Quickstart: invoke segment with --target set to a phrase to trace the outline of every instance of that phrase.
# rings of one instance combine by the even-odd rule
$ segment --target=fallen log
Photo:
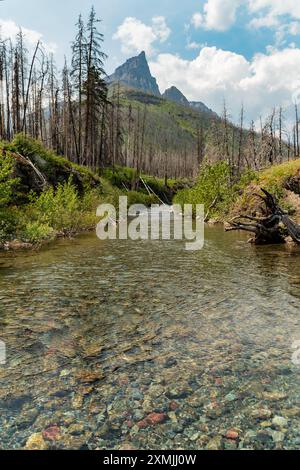
[[[225,229],[227,231],[236,231],[240,230],[249,232],[254,234],[254,237],[248,241],[257,245],[285,243],[288,236],[292,238],[295,243],[300,244],[300,226],[294,222],[282,208],[281,208],[273,195],[264,189],[261,189],[264,194],[264,196],[256,194],[264,203],[265,207],[265,216],[261,217],[254,217],[242,214],[234,218]]]

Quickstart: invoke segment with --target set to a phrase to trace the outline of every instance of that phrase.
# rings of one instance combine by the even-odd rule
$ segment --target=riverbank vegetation
[[[0,247],[8,248],[13,247],[24,247],[62,236],[71,235],[94,228],[96,223],[96,209],[101,202],[113,203],[117,207],[119,195],[128,195],[128,204],[139,203],[147,205],[159,202],[155,194],[148,194],[145,190],[138,191],[122,190],[106,178],[56,155],[51,151],[44,148],[41,143],[22,135],[17,135],[11,143],[1,142],[0,149],[2,156],[0,160]]]
[[[256,195],[260,193],[260,189],[263,188],[272,193],[277,199],[283,209],[300,221],[300,159],[290,161],[272,166],[261,171],[245,170],[238,179],[232,179],[232,175],[228,163],[224,162],[218,162],[214,164],[206,163],[202,165],[199,176],[196,183],[192,188],[180,190],[174,198],[174,203],[182,204],[205,204],[207,220],[225,222],[242,213],[247,213],[254,216],[260,213],[261,209],[261,201]]]
[[[232,182],[232,178],[230,166],[226,161],[221,161],[214,164],[207,162],[202,165],[200,169],[200,174],[194,187],[187,189],[180,190],[174,198],[174,202],[181,205],[188,204],[196,205],[197,204],[204,204],[207,212],[206,219],[221,221],[225,220],[230,210],[231,206],[236,199],[238,195],[248,183],[256,178],[256,172],[245,171],[235,183]]]

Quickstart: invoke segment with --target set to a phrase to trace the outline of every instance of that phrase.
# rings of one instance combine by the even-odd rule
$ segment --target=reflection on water
[[[292,343],[300,338],[299,298],[300,294],[300,250],[283,247],[258,248],[248,245],[243,234],[225,234],[221,228],[207,228],[205,249],[199,252],[184,251],[184,242],[160,242],[100,241],[93,235],[84,236],[74,241],[63,241],[42,252],[0,256],[0,339],[6,342],[7,364],[0,367],[0,448],[5,449],[26,447],[87,449],[134,449],[300,448],[300,368],[292,363]]]

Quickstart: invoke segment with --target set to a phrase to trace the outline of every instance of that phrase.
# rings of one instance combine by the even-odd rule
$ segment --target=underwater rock
[[[272,411],[266,408],[260,408],[262,409],[257,409],[252,411],[251,416],[256,419],[259,420],[265,420],[269,419],[272,415]]]
[[[275,416],[272,421],[273,426],[280,428],[285,428],[287,426],[288,422],[288,420],[283,417],[279,416]]]
[[[226,434],[226,438],[230,440],[237,440],[239,437],[239,433],[235,430],[228,430]]]
[[[206,447],[207,450],[220,450],[222,446],[222,438],[219,436],[215,436],[217,437],[212,438],[208,443]]]
[[[43,437],[42,433],[34,433],[36,434],[32,434],[27,441],[25,446],[25,450],[47,450],[48,447]]]
[[[167,417],[168,416],[164,413],[154,413],[156,412],[149,414],[145,419],[137,423],[137,425],[139,429],[143,429],[149,426],[154,426],[158,424],[160,424],[166,421]]]
[[[61,432],[60,428],[57,426],[51,426],[43,431],[42,434],[43,438],[46,440],[54,441],[59,439]]]

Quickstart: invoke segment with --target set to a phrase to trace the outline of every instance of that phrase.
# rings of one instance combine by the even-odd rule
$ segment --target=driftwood
[[[264,196],[257,194],[256,196],[258,197],[264,202],[266,210],[266,217],[254,217],[246,215],[241,215],[234,218],[225,229],[227,231],[241,230],[253,233],[255,236],[250,241],[258,245],[267,244],[274,244],[285,243],[287,236],[290,236],[295,243],[300,244],[300,226],[294,222],[282,208],[278,204],[274,196],[267,191],[262,189]]]

